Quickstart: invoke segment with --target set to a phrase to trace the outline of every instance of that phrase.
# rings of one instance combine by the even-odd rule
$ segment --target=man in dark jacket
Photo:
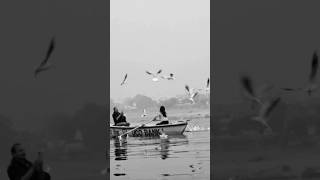
[[[113,109],[114,111],[112,115],[114,121],[114,125],[117,126],[128,126],[131,124],[127,122],[126,119],[125,115],[124,115],[122,111],[121,113],[119,112],[117,107],[114,107]]]
[[[11,162],[7,170],[8,175],[10,180],[49,180],[51,179],[49,174],[43,171],[42,166],[43,163],[40,154],[37,160],[32,164],[31,162],[26,159],[26,154],[24,149],[21,144],[17,143],[12,146],[11,150],[12,158]]]

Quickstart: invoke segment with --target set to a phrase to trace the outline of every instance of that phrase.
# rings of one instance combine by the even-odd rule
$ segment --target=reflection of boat
[[[134,137],[148,137],[161,136],[159,135],[163,132],[168,135],[182,135],[186,128],[188,123],[183,121],[179,121],[179,122],[171,124],[159,125],[149,125],[151,126],[146,125],[135,130],[130,132],[128,135]],[[137,127],[114,126],[110,126],[110,135],[111,137],[115,137],[125,133],[128,131],[132,130]]]

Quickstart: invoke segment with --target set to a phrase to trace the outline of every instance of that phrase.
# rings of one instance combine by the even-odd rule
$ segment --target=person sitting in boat
[[[164,105],[163,107],[162,105],[160,108],[160,113],[152,119],[154,120],[152,121],[162,121],[158,123],[155,125],[158,125],[169,124],[169,123],[165,109]]]
[[[114,121],[114,125],[117,126],[128,126],[131,124],[126,121],[126,117],[122,111],[121,113],[119,112],[117,107],[114,107],[114,111],[112,115]]]

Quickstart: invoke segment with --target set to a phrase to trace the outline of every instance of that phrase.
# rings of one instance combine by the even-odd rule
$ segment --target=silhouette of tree
[[[178,99],[174,97],[172,98],[171,98],[164,100],[160,100],[160,104],[168,108],[170,108],[175,107],[178,103]]]
[[[126,99],[124,103],[126,105],[133,106],[133,104],[136,104],[137,109],[144,109],[156,107],[158,106],[158,103],[156,101],[149,97],[142,95],[139,94],[135,96],[136,97]]]

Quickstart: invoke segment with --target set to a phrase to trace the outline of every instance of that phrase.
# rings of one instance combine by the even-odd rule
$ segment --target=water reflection
[[[114,148],[115,160],[127,160],[129,155],[133,157],[133,156],[137,157],[138,156],[143,156],[147,158],[151,156],[153,157],[157,156],[163,160],[167,159],[167,158],[171,157],[171,153],[175,153],[176,152],[172,150],[177,147],[185,145],[189,143],[188,140],[187,136],[183,135],[178,135],[174,136],[170,136],[166,139],[162,139],[158,137],[125,137],[121,139],[115,138],[113,140]],[[130,153],[128,155],[128,148]]]
[[[169,154],[169,143],[170,143],[169,139],[161,139],[160,146],[160,151],[161,159],[163,159],[163,160],[167,158],[168,158]]]
[[[169,154],[170,150],[169,148],[172,146],[177,146],[177,144],[181,145],[186,144],[188,144],[188,141],[187,136],[183,135],[175,135],[177,136],[172,136],[168,138],[164,139],[160,139],[160,150],[159,148],[161,159],[165,160],[165,159],[169,158],[170,152]]]
[[[124,138],[121,139],[121,140],[117,138],[114,139],[114,143],[115,151],[114,149],[115,155],[115,160],[127,160],[127,141],[126,137]]]

